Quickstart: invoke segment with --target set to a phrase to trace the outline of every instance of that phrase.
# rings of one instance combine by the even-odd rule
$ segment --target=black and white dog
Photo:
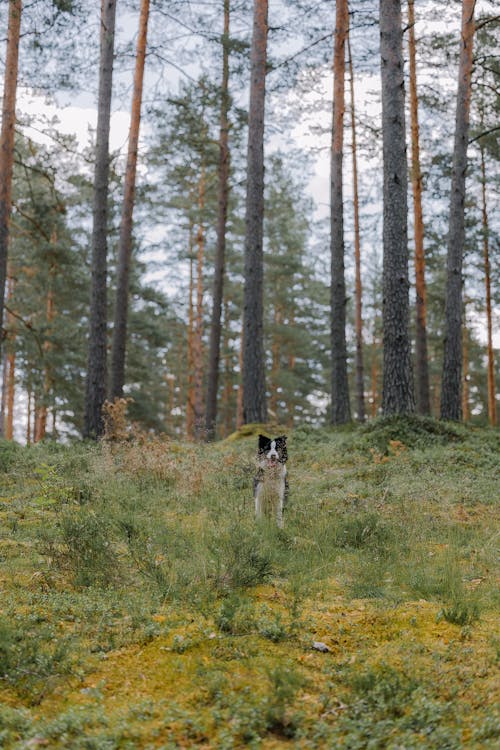
[[[289,490],[287,476],[286,464],[288,456],[286,442],[286,436],[282,436],[271,439],[259,434],[259,440],[257,458],[257,474],[254,479],[254,489],[255,511],[257,518],[267,517],[276,519],[278,527],[283,528],[283,511],[287,503]]]

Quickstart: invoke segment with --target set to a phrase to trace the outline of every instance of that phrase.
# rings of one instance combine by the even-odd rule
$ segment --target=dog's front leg
[[[254,494],[255,510],[255,514],[256,518],[262,518],[263,514],[262,500],[263,490],[263,484],[258,477],[254,477]]]
[[[276,520],[278,527],[282,529],[284,524],[283,519],[283,513],[285,501],[286,483],[285,477],[283,477],[280,483],[279,488],[279,494],[276,513]]]

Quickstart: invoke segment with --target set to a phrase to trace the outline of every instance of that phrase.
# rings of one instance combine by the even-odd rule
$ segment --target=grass
[[[289,435],[291,498],[283,530],[254,520],[251,494],[255,437],[250,432],[211,446],[182,445],[157,439],[131,444],[63,447],[47,443],[29,448],[0,444],[0,747],[12,750],[38,745],[54,748],[286,748],[490,748],[500,745],[497,677],[500,639],[498,631],[498,527],[499,433],[414,418],[410,420],[377,420],[369,426],[336,431],[299,428]],[[328,645],[325,654],[311,649],[315,640]]]

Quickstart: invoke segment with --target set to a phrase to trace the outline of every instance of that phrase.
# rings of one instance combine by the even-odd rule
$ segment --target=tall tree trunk
[[[44,342],[42,348],[44,356],[44,374],[43,391],[36,408],[34,438],[35,443],[45,438],[46,434],[48,409],[48,401],[53,382],[50,364],[47,360],[47,356],[52,349],[52,345],[48,337]],[[56,268],[53,264],[49,272],[49,286],[47,294],[46,311],[47,335],[50,336],[52,324],[54,320],[55,314],[53,282]],[[51,242],[55,244],[56,238],[55,232],[51,238]]]
[[[7,356],[4,350],[2,366],[2,385],[1,392],[0,415],[0,438],[5,436],[6,405],[7,401],[7,390],[8,368],[9,368]]]
[[[462,271],[465,235],[464,221],[465,179],[467,164],[467,149],[469,129],[469,114],[470,110],[473,39],[475,27],[474,16],[475,0],[463,0],[459,71],[450,203],[447,257],[447,272],[445,318],[444,350],[441,399],[441,419],[460,420],[462,416],[461,399],[460,395],[462,375]]]
[[[107,308],[107,237],[108,191],[110,158],[109,151],[110,111],[111,110],[116,0],[102,0],[101,11],[100,55],[98,110],[96,138],[96,156],[94,178],[92,252],[92,268],[89,343],[83,437],[97,439],[103,432],[102,408],[106,395]]]
[[[243,375],[243,362],[244,340],[244,328],[242,325],[240,340],[240,344],[238,360],[239,372],[240,377],[239,380],[239,385],[237,394],[236,417],[236,430],[240,429],[244,423],[244,398]]]
[[[16,352],[13,350],[7,354],[7,363],[8,367],[6,397],[5,428],[5,438],[8,440],[13,440],[14,430],[14,414],[15,392],[15,378]]]
[[[281,363],[281,353],[279,329],[283,322],[283,312],[280,305],[276,304],[274,308],[274,321],[275,331],[272,342],[271,349],[271,375],[270,394],[269,413],[273,420],[277,420],[278,406],[278,390],[277,381],[279,374]]]
[[[30,381],[28,385],[27,400],[27,413],[26,436],[26,443],[28,446],[31,445],[32,439],[32,412],[33,394],[33,390]]]
[[[286,407],[287,411],[287,419],[286,424],[291,429],[293,428],[295,419],[296,403],[295,394],[293,390],[287,388],[288,394],[287,403]],[[288,358],[288,370],[291,375],[296,368],[296,361],[295,348],[292,348],[289,353]],[[295,325],[295,310],[294,311],[293,301],[288,321],[288,324],[292,329]]]
[[[383,240],[384,252],[383,275],[383,340],[384,352],[383,375],[383,415],[410,413],[414,411],[414,400],[409,329],[409,290],[408,267],[407,212],[407,166],[405,133],[404,78],[402,45],[401,0],[380,0],[380,24],[384,179],[383,200]]]
[[[343,193],[343,123],[345,107],[345,46],[349,21],[347,0],[337,0],[333,66],[334,78],[331,160],[331,330],[332,390],[331,423],[336,424],[343,424],[351,420],[347,370],[346,323],[346,292],[344,262]]]
[[[355,272],[355,318],[356,340],[355,375],[357,414],[358,422],[364,422],[366,417],[364,389],[363,335],[362,285],[361,272],[361,254],[359,208],[358,174],[357,163],[357,141],[355,111],[355,94],[353,65],[349,33],[347,37],[348,51],[350,87],[351,119],[351,137],[353,184],[354,232]]]
[[[463,379],[463,383],[461,395],[461,404],[463,421],[469,422],[470,418],[469,368],[469,341],[470,343],[469,330],[467,324],[466,307],[466,303],[464,300],[463,311],[463,317],[464,323],[462,327],[462,352],[463,366],[462,371]]]
[[[201,166],[201,171],[198,188],[198,200],[199,220],[196,237],[197,251],[196,302],[196,311],[194,324],[193,343],[194,389],[195,438],[200,439],[202,435],[203,415],[203,290],[203,277],[205,246],[205,230],[203,220],[203,215],[205,206],[206,174],[204,161]]]
[[[10,345],[4,353],[1,416],[1,428],[0,436],[4,436],[8,440],[13,440],[13,420],[15,389],[15,370],[16,358],[15,341],[16,337],[15,320],[11,312],[7,311],[6,320],[6,335],[10,340]],[[8,269],[7,296],[7,301],[11,304],[14,290],[14,279]]]
[[[217,413],[217,399],[219,376],[221,329],[221,317],[223,293],[225,258],[227,214],[228,208],[230,155],[228,141],[229,129],[229,122],[228,117],[230,102],[229,91],[229,43],[230,21],[230,0],[224,0],[224,21],[222,43],[223,58],[222,71],[218,174],[218,193],[217,238],[215,257],[213,289],[213,300],[208,360],[208,380],[206,400],[206,440],[210,441],[215,439]]]
[[[195,436],[195,399],[194,376],[194,274],[193,243],[193,227],[190,225],[189,238],[190,268],[189,297],[188,316],[187,347],[187,373],[186,396],[186,436],[188,440],[194,440]]]
[[[415,350],[416,372],[416,402],[418,414],[430,415],[429,369],[428,360],[426,320],[426,292],[425,269],[424,230],[422,203],[422,179],[420,159],[418,105],[416,67],[416,54],[414,0],[408,0],[409,46],[411,138],[411,174],[414,215],[415,272],[416,294],[416,329]]]
[[[492,427],[497,425],[497,412],[496,395],[495,372],[495,361],[493,343],[493,332],[491,290],[490,256],[489,241],[489,225],[486,184],[486,168],[484,146],[480,145],[481,169],[482,218],[483,242],[483,250],[485,277],[485,290],[486,306],[487,328],[487,379],[488,401],[488,413],[489,423]]]
[[[12,183],[14,152],[14,141],[16,116],[15,111],[18,73],[19,48],[22,8],[22,0],[9,0],[9,9],[3,95],[2,118],[0,137],[0,362],[3,339],[3,328],[5,289],[7,270],[10,219],[12,206]]]
[[[112,399],[122,397],[125,380],[125,362],[127,338],[127,328],[129,289],[129,275],[132,247],[132,232],[135,195],[139,135],[146,50],[150,0],[141,0],[134,79],[128,147],[128,152],[125,179],[118,252],[117,283],[112,344],[111,381],[110,395]]]
[[[266,67],[267,63],[268,0],[254,0],[250,95],[248,134],[245,254],[243,361],[243,418],[245,423],[262,422],[267,420],[264,342],[263,335],[263,223],[264,201],[264,124]]]
[[[224,370],[224,386],[222,396],[222,418],[221,422],[222,430],[222,436],[225,437],[233,432],[235,428],[235,401],[234,397],[235,391],[235,372],[234,361],[231,349],[231,333],[229,324],[230,318],[230,301],[226,298],[224,301],[224,322],[222,339]]]
[[[377,416],[379,404],[378,381],[378,366],[377,359],[378,361],[379,342],[377,341],[376,330],[376,318],[373,324],[373,329],[371,349],[371,394],[372,398],[371,405],[371,417],[374,418]]]

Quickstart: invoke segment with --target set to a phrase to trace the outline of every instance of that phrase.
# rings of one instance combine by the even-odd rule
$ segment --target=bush
[[[104,587],[116,582],[117,577],[118,561],[111,539],[109,522],[94,512],[83,509],[79,511],[69,513],[63,516],[61,522],[61,530],[63,542],[63,548],[58,556],[60,564],[71,571],[75,585],[80,586],[90,586],[95,585]]]
[[[222,539],[221,543],[211,549],[215,554],[218,568],[217,581],[218,586],[225,588],[242,588],[251,587],[265,582],[272,576],[274,567],[274,556],[272,548],[268,543],[264,530],[253,526],[249,528],[244,528],[240,526],[233,526]]]

